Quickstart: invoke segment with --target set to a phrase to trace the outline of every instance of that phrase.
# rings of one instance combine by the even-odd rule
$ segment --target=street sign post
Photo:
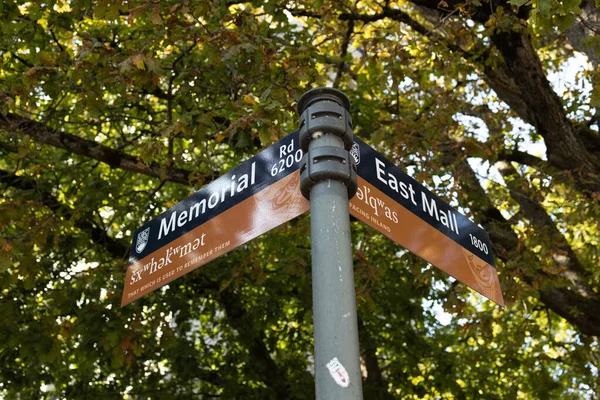
[[[357,218],[417,255],[456,278],[481,294],[500,305],[504,304],[488,234],[469,219],[455,210],[411,177],[390,162],[382,155],[356,137],[351,153],[357,162],[358,180],[358,190],[356,196],[350,201],[350,213]]]
[[[299,189],[299,165],[303,155],[296,131],[239,165],[168,210],[145,224],[134,233],[121,305],[125,305],[230,251],[256,237],[306,212],[309,206]]]
[[[301,121],[299,129],[233,169],[141,227],[134,234],[121,307],[226,253],[254,238],[308,211],[310,199],[315,357],[315,388],[317,400],[333,399],[360,400],[362,395],[355,293],[349,218],[352,215],[498,304],[504,305],[489,238],[487,233],[353,135],[347,96],[335,89],[319,88],[305,93],[297,103]]]
[[[307,152],[301,166],[300,186],[302,192],[310,201],[314,342],[315,370],[315,391],[317,400],[362,400],[362,389],[353,263],[348,199],[355,195],[357,187],[356,167],[349,152],[353,142],[352,124],[348,111],[350,104],[345,94],[330,88],[319,88],[308,91],[298,100],[298,111],[301,116],[299,133],[301,146]]]

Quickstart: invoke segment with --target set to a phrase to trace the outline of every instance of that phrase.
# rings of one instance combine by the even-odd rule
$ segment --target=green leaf
[[[140,54],[139,54],[132,57],[131,58],[132,63],[139,69],[141,70],[145,70],[145,59],[144,55]]]
[[[531,0],[510,0],[509,3],[510,4],[520,7],[524,5],[532,3],[531,2]]]
[[[552,0],[538,0],[537,3],[537,7],[539,11],[542,16],[548,16],[552,7]]]
[[[266,129],[260,129],[259,131],[259,135],[262,146],[265,147],[271,143],[270,134]]]
[[[271,93],[272,89],[272,88],[270,85],[268,88],[264,90],[259,99],[260,103],[265,103],[265,102]]]
[[[160,5],[155,5],[155,6],[152,10],[150,15],[150,19],[154,24],[159,25],[163,25],[163,20],[160,13],[161,9]]]
[[[576,12],[578,11],[582,0],[563,0],[562,5],[564,7],[562,7],[565,13]]]

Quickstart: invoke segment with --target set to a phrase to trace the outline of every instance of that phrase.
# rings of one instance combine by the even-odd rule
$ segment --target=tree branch
[[[61,203],[47,190],[38,182],[30,178],[23,176],[17,176],[4,170],[0,170],[0,184],[4,184],[35,195],[36,200],[51,210],[56,214],[67,219],[71,219],[73,215],[69,207]],[[116,258],[121,259],[125,258],[129,251],[129,246],[122,242],[111,237],[102,229],[91,222],[91,219],[82,217],[76,219],[74,225],[78,228],[90,235],[92,241],[106,249],[112,255]]]
[[[511,162],[515,162],[519,164],[529,166],[539,170],[547,172],[549,168],[547,161],[532,155],[528,153],[517,150],[502,150],[498,155],[498,159],[502,161]]]
[[[384,380],[382,372],[380,368],[376,353],[377,346],[363,320],[359,316],[358,321],[358,330],[359,334],[361,355],[368,375],[364,381],[364,386],[365,392],[369,392],[373,398],[384,400],[390,400],[394,398],[387,390],[387,382]]]
[[[561,99],[556,95],[547,79],[538,56],[527,33],[511,31],[498,33],[492,36],[492,41],[501,52],[511,78],[521,90],[521,97],[531,116],[533,124],[544,139],[547,149],[548,159],[550,163],[560,170],[573,176],[575,186],[584,193],[591,197],[596,193],[600,193],[600,161],[588,152],[572,123],[568,120]]]
[[[581,264],[577,256],[562,233],[558,229],[553,221],[541,204],[534,200],[535,196],[533,190],[525,180],[521,179],[520,175],[510,163],[501,161],[495,164],[510,190],[510,195],[519,204],[524,217],[528,220],[535,229],[537,236],[547,238],[552,244],[549,250],[552,261],[556,266],[558,270],[558,274],[571,282],[576,290],[583,296],[590,298],[596,297],[595,293],[588,287],[587,282],[589,278],[589,274]]]
[[[29,63],[29,62],[18,55],[14,52],[11,52],[11,55],[16,59],[22,63],[26,66],[30,68],[33,68],[33,64]]]
[[[457,154],[447,150],[445,154],[444,163],[452,165],[455,170],[455,174],[464,190],[469,194],[469,207],[475,214],[481,216],[480,222],[492,239],[495,255],[505,262],[509,262],[520,254],[522,259],[538,260],[537,255],[527,249],[522,249],[517,235],[499,211],[490,200],[479,182],[475,173],[465,160],[461,160]],[[553,311],[577,327],[585,334],[600,337],[600,315],[594,311],[600,307],[600,298],[583,296],[578,291],[572,290],[568,287],[548,287],[544,285],[539,290],[540,300]],[[552,277],[534,268],[523,268],[521,277],[528,285],[533,285],[535,274],[541,274],[544,281]]]
[[[322,15],[305,9],[296,9],[287,7],[283,7],[285,10],[289,12],[292,16],[297,17],[322,18]]]
[[[351,37],[353,33],[354,29],[354,20],[349,20],[347,30],[342,42],[341,47],[340,61],[338,65],[338,69],[334,80],[333,87],[336,88],[339,86],[339,81],[345,69],[345,63],[344,59],[347,55]]]
[[[248,319],[248,314],[238,296],[229,289],[226,289],[219,292],[219,301],[225,309],[228,320],[231,326],[240,333],[240,339],[247,347],[254,364],[257,373],[269,388],[270,387],[275,393],[277,400],[282,400],[290,398],[290,393],[287,387],[286,382],[280,371],[270,355],[269,351],[264,343],[265,339],[263,334],[254,330],[247,328],[252,324]]]
[[[568,120],[562,103],[547,81],[538,56],[525,32],[498,32],[492,36],[492,41],[497,49],[501,52],[504,60],[491,65],[482,64],[482,72],[486,81],[502,100],[506,102],[524,121],[534,125],[545,141],[548,151],[548,161],[559,170],[573,177],[575,186],[590,198],[594,198],[600,191],[600,161],[586,147],[578,135],[572,123]],[[379,13],[370,15],[351,13],[339,13],[338,19],[355,21],[372,22],[387,18],[404,23],[415,31],[446,45],[450,50],[459,54],[469,62],[485,61],[490,53],[489,49],[478,49],[475,53],[464,50],[440,34],[423,26],[403,11],[386,7]],[[477,7],[476,21],[484,22],[490,15],[490,11]],[[438,11],[436,1],[422,0],[413,3]],[[302,10],[298,15],[321,18],[319,15]]]
[[[354,80],[358,80],[358,74],[353,71],[352,70],[348,64],[349,63],[344,63],[343,68],[343,72],[351,76]],[[324,55],[321,60],[325,63],[330,64],[334,66],[339,66],[340,64],[339,60],[337,60],[333,57]]]
[[[56,36],[53,30],[52,29],[48,30],[50,31],[52,38],[59,48],[61,52],[64,52],[65,50],[64,48],[59,41]]]
[[[180,184],[189,185],[189,181],[193,171],[176,168],[169,168],[156,163],[146,165],[139,161],[136,157],[103,145],[96,142],[78,137],[58,130],[41,123],[15,114],[10,113],[5,115],[0,114],[0,129],[9,132],[19,131],[29,136],[38,143],[52,146],[105,163],[114,168],[118,168],[131,172],[143,174],[155,178],[162,179]]]

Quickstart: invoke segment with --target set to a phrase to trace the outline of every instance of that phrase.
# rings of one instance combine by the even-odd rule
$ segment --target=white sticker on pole
[[[340,386],[344,388],[348,387],[350,382],[348,373],[343,365],[339,361],[336,356],[327,363],[326,366],[335,382]]]

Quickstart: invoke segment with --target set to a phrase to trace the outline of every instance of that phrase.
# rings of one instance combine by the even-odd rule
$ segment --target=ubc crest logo
[[[357,166],[360,162],[360,148],[358,143],[354,142],[350,151],[350,154],[354,159]]]
[[[141,253],[145,248],[148,242],[150,230],[150,226],[143,231],[138,234],[135,248],[137,253]]]

